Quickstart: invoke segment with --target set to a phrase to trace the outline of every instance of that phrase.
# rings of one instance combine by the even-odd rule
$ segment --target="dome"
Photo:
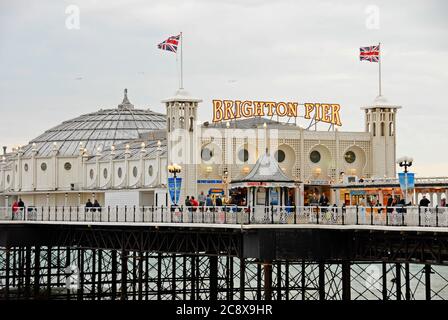
[[[166,115],[149,110],[137,109],[130,103],[127,97],[127,91],[125,88],[125,93],[123,101],[117,108],[101,110],[91,113],[82,115],[78,117],[64,122],[57,126],[46,131],[36,138],[30,141],[29,145],[23,147],[24,155],[27,156],[31,155],[33,148],[37,151],[37,156],[49,156],[54,149],[58,150],[58,155],[63,156],[71,156],[78,155],[81,147],[87,149],[89,155],[98,149],[103,150],[109,150],[112,145],[116,145],[131,140],[139,138],[141,134],[155,130],[166,129]]]

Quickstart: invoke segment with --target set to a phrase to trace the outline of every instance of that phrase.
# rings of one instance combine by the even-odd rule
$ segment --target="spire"
[[[129,102],[127,95],[127,88],[125,88],[124,91],[124,97],[122,103],[118,105],[118,108],[121,109],[125,108],[129,109],[133,109],[134,107],[134,105]]]

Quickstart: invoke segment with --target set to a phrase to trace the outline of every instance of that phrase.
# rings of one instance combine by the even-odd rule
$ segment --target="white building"
[[[126,90],[123,102],[115,108],[101,110],[66,121],[35,138],[28,145],[19,147],[5,154],[0,164],[0,195],[3,199],[2,204],[9,207],[20,196],[26,205],[43,206],[81,206],[89,199],[96,199],[103,205],[169,205],[169,201],[166,187],[168,178],[167,165],[176,161],[183,167],[178,177],[183,177],[180,204],[186,195],[197,195],[202,191],[206,193],[228,193],[229,182],[243,178],[252,168],[268,144],[284,173],[302,188],[297,202],[307,202],[307,194],[326,192],[330,197],[330,186],[347,178],[395,177],[396,139],[396,117],[399,106],[389,104],[383,97],[379,97],[370,105],[363,108],[365,112],[365,132],[321,131],[307,130],[299,126],[262,118],[254,118],[234,121],[230,123],[200,124],[197,119],[201,108],[201,99],[191,97],[185,90],[178,90],[174,96],[161,101],[166,105],[166,115],[149,110],[137,109],[129,102]]]

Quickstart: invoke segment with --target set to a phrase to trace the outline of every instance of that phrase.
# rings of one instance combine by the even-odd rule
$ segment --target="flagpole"
[[[381,62],[382,58],[381,53],[381,46],[380,48],[381,43],[380,42],[378,47],[379,51],[379,96],[383,95],[382,94],[381,81]]]
[[[180,34],[180,38],[181,44],[180,42],[181,56],[181,73],[180,77],[181,75],[180,84],[180,89],[183,89],[183,36],[181,31]]]

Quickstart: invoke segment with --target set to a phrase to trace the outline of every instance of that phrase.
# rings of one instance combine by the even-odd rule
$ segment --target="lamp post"
[[[228,192],[228,172],[226,169],[223,173],[223,179],[225,191],[224,195],[226,198],[227,201],[229,197]]]
[[[177,194],[177,190],[176,183],[177,173],[180,173],[181,171],[181,166],[177,164],[172,164],[168,166],[168,169],[169,173],[173,173],[174,177],[174,205],[178,206],[177,205],[177,199],[178,201],[176,194]]]
[[[407,178],[408,168],[412,166],[413,160],[413,158],[411,157],[405,156],[403,157],[402,157],[397,160],[397,164],[401,167],[404,167],[405,181],[405,200],[406,204],[408,203],[407,199],[408,187],[408,180]]]

